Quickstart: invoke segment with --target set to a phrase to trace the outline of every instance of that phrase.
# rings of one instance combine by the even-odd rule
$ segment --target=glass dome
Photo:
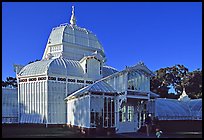
[[[80,55],[78,60],[79,60],[85,55],[89,55],[96,51],[103,57],[105,57],[104,50],[104,49],[98,39],[95,34],[88,30],[87,29],[76,26],[70,25],[72,24],[64,23],[66,24],[61,24],[60,26],[53,28],[50,34],[46,47],[43,57],[44,60],[49,53],[50,53],[55,57],[57,57],[62,54],[63,56],[68,58],[74,53],[76,57],[76,55]]]
[[[60,56],[61,55],[66,58],[79,61],[85,56],[91,55],[93,53],[97,51],[104,59],[105,61],[105,57],[104,50],[101,44],[95,34],[85,28],[82,28],[76,25],[76,19],[74,10],[74,6],[72,6],[72,13],[70,21],[70,24],[66,23],[60,25],[60,26],[53,28],[48,39],[47,43],[42,59],[45,59],[51,55],[56,58]]]
[[[53,74],[62,75],[67,76],[65,75],[73,76],[77,76],[82,77],[84,73],[83,69],[79,62],[78,61],[70,60],[63,58],[59,58],[47,60],[38,61],[27,65],[24,67],[22,69],[19,73],[19,76],[31,76],[43,74],[51,75]]]

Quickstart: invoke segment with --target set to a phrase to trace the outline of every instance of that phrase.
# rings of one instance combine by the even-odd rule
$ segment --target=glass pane
[[[107,98],[104,98],[104,127],[107,127]]]
[[[123,106],[122,111],[122,122],[125,122],[126,120],[126,106]]]

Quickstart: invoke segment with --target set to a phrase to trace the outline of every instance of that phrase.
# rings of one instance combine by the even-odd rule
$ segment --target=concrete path
[[[198,133],[200,132],[193,132],[195,133],[189,132],[180,132],[178,133],[163,133],[161,137],[159,138],[202,138],[202,132]],[[150,134],[150,136],[147,136],[146,133],[142,133],[138,132],[139,133],[133,132],[131,133],[126,133],[116,134],[120,137],[133,138],[156,138],[156,135],[154,134]]]

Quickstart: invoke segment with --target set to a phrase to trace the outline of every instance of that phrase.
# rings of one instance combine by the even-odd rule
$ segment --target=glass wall
[[[137,113],[137,122],[138,124],[137,125],[138,129],[142,126],[146,125],[145,124],[145,120],[147,113],[147,101],[139,100],[138,99],[136,107]]]
[[[129,106],[124,105],[119,112],[119,122],[124,122],[128,121],[129,122],[133,122],[134,120],[134,106],[132,105],[127,105]]]
[[[127,116],[128,114],[127,121],[132,122],[133,122],[134,116],[134,106],[127,106],[128,107],[127,110],[128,112]]]
[[[97,99],[93,97],[91,101],[92,102],[91,105],[91,109],[92,107],[90,116],[91,127],[114,127],[115,125],[115,102],[113,97],[107,97],[109,96],[103,98],[103,100],[102,108],[100,107],[99,107],[101,109],[96,109],[99,108],[96,105],[101,106],[101,104],[98,99],[98,102],[96,101]],[[95,102],[95,104],[93,100],[96,99]],[[93,102],[94,104],[94,105],[92,104]]]
[[[132,72],[128,74],[128,89],[131,90],[140,90],[141,76],[139,73],[135,72]]]
[[[115,102],[113,98],[111,97],[105,97],[104,100],[104,119],[103,117],[104,123],[104,127],[114,127],[115,125]]]
[[[150,89],[150,81],[149,77],[144,74],[144,72],[138,71],[133,71],[135,72],[128,73],[128,89],[131,90],[137,90],[141,91],[139,90],[145,91],[149,91]]]

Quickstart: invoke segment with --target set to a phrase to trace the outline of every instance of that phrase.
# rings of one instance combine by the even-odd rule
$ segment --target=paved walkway
[[[180,132],[178,133],[167,133],[161,134],[163,135],[159,138],[202,138],[202,132]],[[138,132],[139,133],[133,132],[131,133],[125,133],[117,134],[118,136],[130,138],[156,138],[155,134],[150,134],[150,136],[147,136],[146,133],[142,133]]]
[[[152,134],[149,136],[146,135],[146,133],[141,133],[137,132],[139,133],[133,132],[129,133],[124,133],[116,134],[123,137],[132,138],[155,138],[157,137],[153,134]]]

